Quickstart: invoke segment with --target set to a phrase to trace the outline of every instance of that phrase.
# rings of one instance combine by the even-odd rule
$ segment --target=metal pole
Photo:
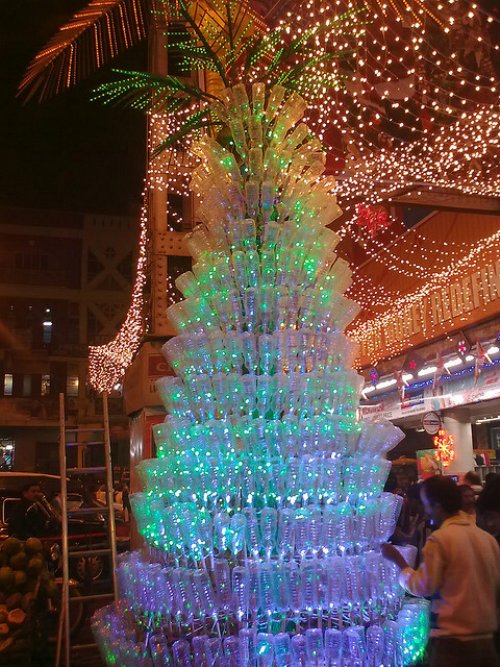
[[[59,393],[59,400],[60,430],[60,442],[59,457],[61,481],[61,510],[62,542],[63,579],[62,594],[62,600],[61,613],[64,619],[65,661],[66,667],[70,667],[70,619],[69,615],[70,611],[69,604],[69,560],[67,512],[67,479],[66,446],[65,411],[65,397],[63,393]],[[56,664],[59,667],[60,653],[58,645],[58,654]]]
[[[115,516],[114,514],[113,477],[111,455],[111,448],[109,427],[108,394],[104,391],[102,396],[103,404],[104,434],[106,468],[107,484],[107,500],[109,511],[109,535],[111,551],[111,556],[112,576],[114,599],[117,600],[117,571],[116,532]]]

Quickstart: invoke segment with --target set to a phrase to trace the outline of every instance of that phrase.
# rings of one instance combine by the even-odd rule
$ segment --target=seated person
[[[9,534],[18,538],[24,540],[30,537],[47,537],[52,535],[57,531],[58,525],[57,518],[54,513],[50,511],[50,506],[44,497],[40,485],[35,482],[27,483],[22,489],[20,502],[16,503],[8,522],[8,526]]]

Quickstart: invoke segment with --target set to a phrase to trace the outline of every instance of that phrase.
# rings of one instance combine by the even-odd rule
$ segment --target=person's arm
[[[382,552],[384,557],[393,562],[401,570],[400,577],[400,584],[411,594],[422,597],[428,597],[433,595],[440,587],[442,582],[444,567],[444,562],[439,544],[430,537],[422,551],[422,561],[419,567],[415,570],[409,567],[405,560],[393,545],[382,545]]]

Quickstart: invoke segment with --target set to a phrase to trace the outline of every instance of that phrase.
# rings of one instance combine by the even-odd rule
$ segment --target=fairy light
[[[496,232],[480,242],[474,247],[459,261],[450,265],[447,270],[435,274],[415,291],[395,300],[391,308],[385,312],[365,321],[353,324],[348,334],[361,345],[372,366],[381,356],[390,357],[412,346],[411,333],[406,327],[400,326],[410,309],[416,305],[420,309],[424,299],[450,285],[452,279],[475,271],[483,266],[484,260],[484,254],[497,248],[500,241],[500,232]],[[496,284],[497,277],[494,268],[491,273],[482,271],[481,276],[481,286],[471,287],[471,290],[482,290],[484,301],[483,307],[489,303],[491,296],[495,294],[497,289]],[[422,318],[422,334],[428,338],[432,337],[434,330],[438,325],[432,313],[430,328],[427,328],[426,319]],[[398,331],[397,335],[380,347],[383,332]]]
[[[42,99],[52,96],[73,85],[81,78],[99,68],[109,59],[115,57],[120,50],[129,48],[143,39],[146,35],[148,21],[145,15],[145,3],[141,0],[120,0],[113,2],[106,0],[92,0],[89,4],[74,14],[67,24],[63,25],[31,62],[19,87],[19,92],[28,98],[35,97]],[[85,43],[80,45],[81,38]]]
[[[346,132],[346,122],[358,136],[352,138],[357,145],[360,139],[370,143],[366,129],[375,127],[375,121],[362,122],[363,129],[360,133],[360,123],[352,122],[356,117],[360,120],[377,109],[376,104],[362,104],[374,93],[379,100],[390,99],[390,86],[384,88],[384,81],[388,83],[402,79],[401,72],[391,71],[391,62],[406,68],[405,76],[417,76],[408,93],[408,98],[400,100],[405,104],[410,98],[419,105],[422,113],[428,106],[434,115],[449,107],[448,115],[459,114],[461,110],[454,111],[448,104],[441,107],[438,101],[445,89],[443,85],[445,78],[459,78],[462,90],[462,81],[474,80],[474,87],[478,85],[477,71],[470,70],[462,64],[453,49],[451,40],[448,53],[441,52],[432,41],[433,33],[417,23],[407,27],[389,17],[382,18],[368,6],[366,17],[367,27],[358,40],[352,60],[354,70],[350,77],[350,81],[358,81],[362,89],[357,89],[350,85],[333,100],[326,91],[322,98],[313,102],[321,108],[324,101],[326,107],[319,122],[323,132],[327,124],[336,124],[342,132]],[[307,2],[300,5],[305,9],[299,17],[290,15],[283,22],[289,21],[299,31],[316,20],[323,21],[325,16],[353,7],[351,3],[336,3],[330,10],[320,3]],[[343,49],[342,38],[332,32],[325,36],[322,48]],[[411,132],[416,132],[415,124],[403,121],[400,125]],[[394,51],[398,44],[405,45],[403,55],[395,56]],[[427,81],[426,67],[438,72],[436,76]],[[389,119],[383,110],[378,108],[378,126],[384,118]],[[478,32],[478,43],[484,44],[480,26],[476,26]],[[486,86],[493,95],[497,88],[490,81]],[[479,76],[479,87],[484,86],[483,82],[487,77]],[[393,100],[392,108],[398,108],[401,102]],[[358,113],[352,114],[352,104],[357,105]],[[411,65],[407,60],[414,58],[415,64]],[[468,36],[475,33],[468,27]],[[464,97],[454,93],[460,100]],[[452,8],[453,3],[449,3],[447,7]],[[430,98],[427,87],[432,93]]]
[[[183,196],[189,196],[189,181],[193,170],[200,161],[189,149],[194,136],[186,137],[182,150],[170,148],[149,159],[147,180],[148,186],[154,190],[171,192]],[[180,114],[153,113],[149,115],[148,154],[152,156],[155,148],[161,143],[166,136],[178,132],[184,119],[199,109],[199,105],[194,105]]]
[[[137,261],[135,279],[131,299],[131,303],[124,322],[113,340],[104,345],[89,347],[89,383],[98,392],[111,392],[116,384],[121,381],[126,370],[132,361],[139,347],[145,329],[144,308],[144,288],[146,281],[146,254],[148,238],[147,225],[147,207],[145,203],[141,213],[139,243],[139,252]]]

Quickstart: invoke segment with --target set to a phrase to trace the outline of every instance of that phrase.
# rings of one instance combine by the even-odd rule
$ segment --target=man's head
[[[477,509],[480,516],[482,527],[496,537],[500,536],[500,475],[497,478],[490,481],[479,496],[477,503]]]
[[[458,487],[460,491],[462,500],[462,510],[467,513],[472,514],[475,512],[476,499],[474,491],[468,484],[463,484]]]
[[[447,477],[435,476],[425,480],[422,484],[421,489],[421,498],[427,515],[434,525],[438,527],[442,524],[444,520],[458,513],[461,509],[462,501],[460,490],[453,480]]]
[[[485,487],[487,486],[492,482],[497,479],[500,479],[500,474],[494,472],[490,472],[485,475],[484,482]]]
[[[27,484],[22,488],[21,493],[22,497],[30,502],[34,502],[40,499],[42,495],[42,491],[40,485],[37,483],[33,482]]]
[[[466,484],[470,486],[481,486],[481,478],[478,473],[477,473],[473,471],[468,471],[464,476],[463,480],[464,484]]]

